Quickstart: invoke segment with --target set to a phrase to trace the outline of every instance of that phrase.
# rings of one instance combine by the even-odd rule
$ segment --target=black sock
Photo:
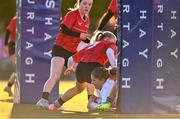
[[[8,82],[7,86],[11,88],[13,84],[14,83],[10,83]]]
[[[58,99],[59,104],[62,106],[62,105],[66,102],[62,100],[61,97]]]
[[[49,93],[47,92],[43,92],[42,97],[44,99],[48,100],[49,96]]]

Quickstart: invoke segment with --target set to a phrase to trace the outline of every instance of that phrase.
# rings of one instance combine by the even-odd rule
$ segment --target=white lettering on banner
[[[26,1],[30,4],[35,4],[35,0],[28,0]]]
[[[148,12],[145,10],[140,10],[141,15],[140,18],[141,19],[147,19],[147,16],[145,14]]]
[[[36,34],[36,33],[38,29],[36,26],[29,26],[30,24],[28,26],[25,30],[26,33],[30,33],[29,37],[26,39],[25,44],[25,50],[29,50],[25,52],[31,51],[33,47],[35,47],[33,43],[35,43],[32,41],[36,39],[37,38],[31,39],[32,35]],[[25,14],[25,19],[30,23],[34,23],[36,22],[35,19],[37,14],[36,13],[34,7],[32,7],[31,11],[27,11]],[[25,83],[31,84],[35,83],[35,79],[36,73],[32,72],[31,73],[27,73],[28,71],[24,74],[26,78],[24,79],[25,81]],[[49,14],[47,14],[47,15],[40,19],[44,22],[41,25],[45,26],[42,28],[49,27],[49,25],[53,25],[53,17],[49,16]],[[56,4],[55,0],[45,0],[45,2],[43,4],[45,9],[54,9]],[[25,56],[24,65],[27,67],[33,65],[36,60],[32,57],[27,55]],[[41,39],[45,41],[48,40],[52,39],[52,35],[46,31],[45,30],[47,29],[43,29],[44,31],[43,33],[38,36],[41,36],[40,38],[38,37],[38,39]],[[51,57],[52,50],[45,52],[45,50],[39,52],[44,53],[40,55],[45,55],[49,57]],[[36,6],[33,4],[36,4],[36,0],[27,0],[27,3],[32,6]],[[19,22],[21,21],[20,19]]]
[[[176,19],[177,19],[176,15],[177,11],[171,11],[172,17],[171,15],[171,19],[175,20]]]
[[[123,67],[128,67],[129,65],[129,60],[126,58],[124,58],[122,63]]]
[[[130,5],[123,5],[123,9],[124,7],[123,12],[126,13],[130,13]]]
[[[156,81],[158,83],[156,87],[157,90],[164,89],[164,86],[161,84],[165,81],[164,80],[163,78],[157,78]]]
[[[131,78],[122,78],[122,88],[128,89],[132,87],[131,86],[129,83],[131,80]]]
[[[147,47],[144,51],[140,52],[139,53],[140,56],[144,56],[147,60],[148,58],[148,54],[147,56],[148,50],[148,49]]]
[[[162,30],[161,31],[165,30],[164,29],[164,25],[161,21],[161,24],[156,27]]]
[[[26,29],[26,31],[32,33],[33,36],[34,34],[34,27],[30,28],[32,29]]]
[[[157,39],[158,46],[157,44],[157,49],[161,48],[163,45],[163,43],[158,40]]]
[[[31,57],[27,57],[25,60],[26,65],[32,65],[33,63],[33,59]]]
[[[161,68],[163,66],[163,62],[162,59],[158,59],[157,62],[157,68]]]
[[[172,29],[171,30],[171,39],[176,36],[176,32]]]
[[[26,49],[29,49],[33,47],[34,45],[31,43],[27,41],[26,42]]]
[[[45,17],[46,23],[45,21],[45,25],[52,25],[53,23],[52,22],[53,18],[51,17]]]
[[[178,50],[177,48],[175,51],[171,52],[171,56],[174,56],[177,60],[178,58],[178,54],[177,56]]]
[[[35,80],[31,79],[36,76],[34,75],[36,74],[25,74],[25,77],[29,78],[25,80],[25,83],[35,83]]]
[[[55,1],[53,0],[46,0],[45,6],[47,7],[45,8],[55,8]]]
[[[35,82],[35,80],[33,78],[35,77],[35,73],[29,73],[25,72],[25,79],[22,80],[25,80],[25,83],[30,84],[34,84]],[[24,14],[26,14],[26,17],[25,17],[28,22],[32,22],[35,18],[35,12],[33,11],[28,11]],[[27,40],[26,39],[25,39],[22,40],[26,40],[25,42],[25,46],[22,47],[25,47],[26,50],[31,50],[34,46],[34,44],[29,41],[28,40],[31,40],[30,38],[32,37],[30,35],[27,39],[29,39]],[[32,57],[26,55],[25,58],[24,62],[25,64],[23,65],[28,66],[33,65],[33,63],[34,61]],[[36,34],[35,33],[35,29],[37,29],[33,26],[31,26],[25,29],[26,32],[31,34],[32,35]],[[36,4],[35,1],[36,0],[27,0],[27,2],[29,5],[33,5]],[[20,19],[19,21],[21,21]]]
[[[163,5],[159,5],[157,6],[158,8],[157,13],[163,13]]]
[[[44,55],[47,56],[52,57],[52,50],[51,50],[47,52],[44,52]]]
[[[123,48],[125,48],[129,46],[129,42],[128,42],[124,40],[123,41]]]
[[[128,31],[130,31],[130,23],[128,21],[127,25],[123,25],[123,28],[127,28]]]
[[[52,37],[50,34],[46,33],[44,33],[45,38],[44,39],[45,41],[51,39]]]
[[[139,37],[140,38],[141,38],[146,35],[146,32],[141,29],[139,29],[140,34]]]
[[[27,12],[27,19],[33,20],[35,17],[35,13],[33,12]]]

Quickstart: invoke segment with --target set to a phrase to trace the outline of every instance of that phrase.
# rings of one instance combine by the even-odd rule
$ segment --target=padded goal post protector
[[[179,60],[180,51],[179,53],[180,47],[180,39],[179,41],[180,35],[180,5],[180,1],[178,0],[154,0],[153,5],[153,46],[152,44],[153,50],[152,55],[153,61],[152,65],[153,69],[152,93],[153,105],[153,112],[162,113],[176,113],[176,107],[180,102],[180,72],[179,74],[180,68],[180,58]]]
[[[120,4],[121,0],[118,0],[118,41],[123,40],[123,53],[122,68],[123,66],[122,75],[121,84],[121,94],[118,101],[120,102],[118,105],[123,113],[176,113],[176,105],[180,103],[179,99],[180,89],[180,75],[178,72],[180,68],[179,52],[180,42],[178,39],[180,28],[180,22],[179,18],[180,8],[180,0],[141,0],[135,1],[127,0],[123,0],[123,15],[121,16],[120,11]],[[123,26],[121,31],[120,21],[121,17],[123,18]],[[123,38],[121,40],[120,38],[121,33]],[[118,62],[119,66],[120,68],[120,62]]]
[[[40,1],[34,0],[17,0],[17,40],[16,45],[17,51],[16,49],[17,61],[17,72],[18,76],[17,81],[19,84],[15,90],[19,88],[19,95],[15,99],[19,99],[15,102],[26,103],[36,103],[41,97],[44,85],[49,76],[50,72],[50,64],[52,48],[54,41],[59,30],[60,24],[60,0],[38,0]],[[53,89],[50,97],[50,101],[54,101],[58,96],[58,84]]]

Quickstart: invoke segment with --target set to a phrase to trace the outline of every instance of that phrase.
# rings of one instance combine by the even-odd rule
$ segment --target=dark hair
[[[98,78],[100,80],[106,80],[109,76],[108,70],[106,68],[102,67],[98,67],[94,69],[91,74],[96,78]]]
[[[116,76],[117,73],[115,72],[117,71],[116,68],[108,69],[107,69],[103,67],[98,67],[94,69],[91,74],[96,78],[98,78],[100,80],[107,80],[108,79],[110,75],[115,76]]]

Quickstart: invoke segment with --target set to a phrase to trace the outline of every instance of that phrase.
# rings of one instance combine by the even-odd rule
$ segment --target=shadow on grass
[[[112,119],[116,118],[125,119],[180,119],[180,115],[174,114],[169,115],[169,114],[164,115],[150,114],[122,114],[111,112],[85,112],[71,111],[67,110],[63,111],[50,111],[46,109],[43,109],[32,104],[14,104],[13,107],[11,115],[11,117],[9,118],[13,119],[22,118],[22,119],[26,118],[37,119],[44,119],[44,118],[48,119],[52,118],[50,119],[57,118],[55,119],[64,118],[75,118],[73,119],[81,118],[85,119],[90,118],[103,118],[103,119],[107,118]]]
[[[62,111],[56,110],[58,111],[50,111],[46,109],[43,109],[34,105],[30,104],[14,104],[13,107],[11,115],[11,118],[57,118],[55,119],[60,118],[76,118],[74,119],[81,118],[119,118],[119,114],[116,114],[112,112],[91,112],[93,113],[87,112],[70,111],[66,110]]]

